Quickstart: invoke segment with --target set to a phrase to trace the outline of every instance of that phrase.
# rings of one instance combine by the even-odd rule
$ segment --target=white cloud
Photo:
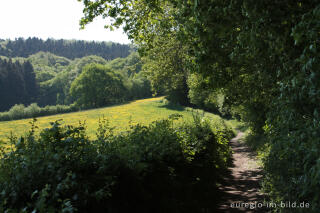
[[[106,21],[101,18],[88,25],[85,30],[79,30],[79,21],[82,16],[82,4],[76,0],[0,0],[0,38],[9,38],[13,39],[19,37],[39,37],[43,39],[51,38],[60,39],[60,38],[67,39],[95,40],[98,41],[112,41],[122,43],[130,43],[125,34],[119,29],[111,32],[103,27]]]

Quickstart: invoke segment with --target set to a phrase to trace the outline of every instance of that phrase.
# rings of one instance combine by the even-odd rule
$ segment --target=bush
[[[37,104],[38,103],[33,103],[31,104],[27,107],[24,109],[25,113],[26,116],[29,117],[35,117],[39,115],[41,109],[40,108]]]
[[[291,30],[292,42],[296,47],[288,45],[287,50],[283,52],[285,56],[283,67],[279,72],[283,77],[279,84],[279,96],[273,101],[272,110],[268,114],[265,129],[268,137],[270,150],[264,161],[267,174],[265,180],[265,187],[271,195],[271,198],[276,201],[282,200],[309,203],[309,208],[285,209],[280,209],[281,212],[319,212],[320,206],[320,128],[320,116],[319,112],[320,106],[320,76],[319,67],[320,63],[319,36],[316,32],[320,32],[320,5],[318,0],[312,3],[304,4],[304,8],[298,16],[298,19],[289,18],[294,22],[287,26],[292,26]]]
[[[10,112],[0,112],[0,121],[6,121],[11,120],[9,113]]]
[[[11,120],[24,118],[25,117],[25,113],[24,112],[25,106],[22,104],[17,104],[13,106],[9,111],[9,116]]]
[[[1,212],[9,208],[14,210],[30,212],[34,210],[38,212],[46,212],[61,211],[67,207],[72,210],[66,212],[72,212],[77,209],[72,206],[79,206],[88,204],[96,194],[101,190],[106,189],[111,182],[106,180],[109,176],[99,174],[96,164],[97,158],[97,150],[91,145],[89,140],[85,136],[83,126],[61,128],[58,122],[55,122],[50,129],[43,130],[39,138],[35,138],[32,130],[27,138],[21,138],[15,142],[16,150],[9,153],[3,153],[0,168],[1,172],[0,177],[1,204],[0,206]]]
[[[67,106],[65,105],[47,106],[42,108],[37,105],[37,103],[33,103],[26,107],[21,104],[14,105],[8,112],[4,112],[0,113],[0,121],[5,121],[21,119],[28,118],[32,118],[42,116],[52,115],[57,114],[71,112],[77,111],[78,109],[79,108],[74,105],[75,104]]]
[[[39,136],[34,135],[34,125],[28,135],[16,141],[12,141],[15,145],[15,149],[8,153],[3,152],[0,162],[0,212],[8,210],[19,212],[29,212],[33,211],[42,212],[132,212],[200,212],[214,207],[214,192],[219,171],[225,167],[230,153],[228,141],[232,135],[231,131],[222,126],[219,130],[208,120],[196,119],[194,124],[186,124],[175,128],[172,122],[180,116],[173,115],[168,119],[154,122],[148,126],[137,125],[131,126],[129,131],[114,136],[112,129],[106,120],[100,120],[97,135],[97,140],[92,141],[86,136],[84,125],[61,127],[58,121],[51,124],[51,128],[42,130]]]

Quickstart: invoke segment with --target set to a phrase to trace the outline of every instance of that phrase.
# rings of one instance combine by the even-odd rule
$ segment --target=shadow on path
[[[262,206],[264,199],[264,195],[259,192],[260,188],[260,183],[262,176],[262,171],[257,164],[254,153],[243,143],[240,143],[239,140],[243,135],[241,131],[237,136],[230,141],[233,152],[233,160],[232,165],[229,169],[222,182],[222,186],[219,187],[221,200],[218,204],[219,208],[218,208],[217,212],[267,212],[266,208]]]

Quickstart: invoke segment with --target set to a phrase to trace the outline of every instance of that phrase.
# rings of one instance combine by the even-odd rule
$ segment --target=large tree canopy
[[[186,66],[188,58],[186,46],[176,39],[176,35],[172,33],[165,36],[156,37],[152,42],[153,48],[149,49],[146,53],[143,59],[144,63],[143,68],[143,72],[148,78],[150,80],[153,91],[155,94],[166,95],[168,100],[177,103],[184,105],[189,105],[188,94],[188,90],[187,81],[189,74],[189,72]]]
[[[190,88],[209,92],[222,91],[229,103],[242,109],[242,118],[248,122],[255,133],[264,134],[268,141],[269,153],[265,160],[265,169],[266,173],[265,186],[276,201],[284,200],[303,201],[307,200],[312,203],[312,209],[315,213],[320,206],[319,192],[320,188],[319,178],[320,164],[320,117],[319,113],[320,105],[320,53],[319,49],[320,41],[320,2],[316,0],[285,0],[281,1],[243,0],[172,0],[168,1],[150,0],[131,0],[127,1],[101,0],[82,0],[85,6],[84,17],[81,22],[83,26],[98,16],[111,17],[114,21],[109,25],[118,27],[123,24],[126,32],[136,43],[143,53],[147,54],[160,47],[154,46],[156,40],[174,32],[177,42],[183,44],[188,55],[186,65],[191,73],[197,73],[190,81],[194,80]]]
[[[75,80],[72,84],[70,90],[70,94],[75,98],[78,105],[84,107],[100,107],[112,104],[123,102],[125,98],[126,92],[125,88],[122,81],[122,76],[112,71],[109,67],[97,64],[90,64],[85,66],[81,74]]]

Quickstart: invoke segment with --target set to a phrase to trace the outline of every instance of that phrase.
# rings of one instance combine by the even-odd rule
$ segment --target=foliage
[[[189,76],[187,83],[190,89],[188,95],[190,99],[190,102],[201,108],[211,112],[217,113],[223,116],[227,117],[231,115],[231,104],[229,103],[228,102],[227,98],[223,92],[223,90],[217,90],[211,89],[208,80],[201,75],[194,73]]]
[[[77,105],[81,107],[100,107],[104,106],[123,102],[125,99],[126,89],[123,84],[122,76],[118,74],[113,71],[108,67],[97,64],[90,64],[85,66],[82,72],[79,76],[72,84],[70,88],[70,95],[75,97]]]
[[[37,80],[40,84],[40,93],[37,101],[40,106],[62,104],[71,104],[74,100],[69,95],[69,91],[71,84],[80,73],[81,73],[84,66],[91,63],[105,64],[108,62],[101,57],[97,56],[87,56],[70,60],[61,56],[57,56],[51,53],[46,53],[40,52],[35,54],[28,57],[35,69]]]
[[[62,211],[67,202],[80,203],[88,203],[102,188],[107,188],[110,183],[106,182],[107,176],[99,175],[95,165],[96,150],[91,146],[85,136],[83,126],[61,128],[58,122],[53,122],[52,128],[42,131],[41,135],[38,139],[33,136],[33,128],[30,132],[28,137],[14,141],[16,149],[9,153],[2,153],[0,182],[1,192],[1,211],[10,208],[22,211],[34,211],[45,212]],[[86,180],[90,180],[94,183],[99,183],[94,186],[90,185]],[[71,206],[73,211],[77,210]],[[86,196],[85,200],[82,198]]]
[[[117,71],[125,73],[127,76],[131,76],[140,72],[141,71],[142,63],[139,55],[137,52],[133,51],[125,58],[118,58],[108,62],[108,65],[113,69]]]
[[[168,100],[172,102],[181,104],[185,106],[190,104],[188,97],[188,89],[187,81],[189,74],[186,66],[187,54],[186,55],[187,49],[181,42],[177,41],[173,33],[166,36],[157,37],[152,41],[153,48],[149,50],[144,53],[145,55],[143,59],[144,62],[143,67],[143,74],[147,76],[151,83],[152,89],[155,94],[165,95]]]
[[[70,76],[70,81],[72,82],[76,77],[80,75],[84,67],[88,64],[94,63],[96,64],[100,64],[104,65],[108,63],[109,62],[101,57],[94,55],[89,55],[91,56],[86,56],[81,58],[77,58],[73,60],[68,68],[68,72]],[[113,59],[115,60],[119,59],[117,58],[118,59]]]
[[[151,92],[151,88],[149,80],[140,72],[142,68],[143,64],[143,62],[137,52],[132,52],[128,57],[124,58],[118,58],[111,61],[106,64],[113,70],[118,73],[122,74],[123,78],[123,83],[125,87],[126,87],[129,93],[126,98],[128,99],[126,100],[132,100],[150,97],[152,96]]]
[[[0,121],[5,121],[21,119],[28,118],[36,118],[34,117],[53,115],[63,113],[72,112],[78,110],[78,108],[74,105],[67,106],[63,105],[50,106],[40,107],[35,103],[33,103],[26,107],[22,104],[17,104],[10,108],[10,110],[6,112],[0,112]]]
[[[133,76],[133,78],[129,79],[129,86],[127,87],[130,92],[130,98],[128,99],[134,100],[143,98],[147,98],[152,97],[151,87],[150,82],[142,73],[138,73]]]
[[[319,101],[320,90],[319,71],[319,51],[317,47],[320,41],[316,32],[319,32],[320,26],[318,21],[320,16],[320,6],[311,5],[302,3],[299,8],[304,14],[301,19],[297,19],[291,33],[296,51],[292,52],[286,52],[285,56],[292,60],[292,64],[285,64],[286,75],[279,86],[281,92],[272,106],[275,111],[270,111],[265,129],[268,134],[270,142],[270,149],[268,157],[265,160],[266,169],[268,173],[265,183],[267,188],[272,194],[275,199],[289,199],[309,202],[312,208],[311,212],[317,212],[320,207],[319,196],[318,191],[320,190],[319,175],[319,155],[320,150],[319,143],[320,128],[319,130],[320,118],[318,113],[320,108]],[[280,187],[281,184],[285,184],[285,187]]]
[[[126,95],[122,99],[129,100],[151,97],[150,82],[141,74],[139,74],[141,70],[142,62],[137,52],[132,52],[127,58],[118,58],[109,62],[100,56],[92,55],[86,56],[81,58],[77,58],[73,60],[47,52],[39,52],[26,58],[16,58],[10,59],[6,57],[0,56],[0,60],[4,60],[2,65],[0,61],[0,78],[1,86],[0,97],[4,100],[0,104],[0,111],[8,110],[15,104],[28,104],[35,101],[39,106],[43,107],[47,105],[69,105],[77,100],[70,96],[69,92],[72,82],[79,76],[86,65],[93,63],[107,65],[114,71],[122,76],[124,85],[128,91]],[[22,68],[19,68],[18,64],[21,64]]]
[[[70,81],[70,73],[65,70],[59,73],[51,79],[40,83],[40,92],[37,103],[38,102],[40,106],[50,105],[63,104],[71,104],[71,101],[68,92],[72,81]]]
[[[266,181],[271,197],[276,200],[310,201],[312,207],[311,211],[316,212],[319,207],[319,184],[316,180],[319,176],[319,148],[318,144],[319,138],[319,58],[319,1],[259,1],[247,0],[225,1],[220,0],[188,1],[181,0],[165,1],[148,0],[130,1],[122,1],[118,4],[108,0],[100,0],[96,1],[84,0],[84,17],[81,23],[83,25],[91,21],[97,16],[111,17],[115,21],[108,25],[115,26],[123,25],[128,35],[134,39],[140,46],[142,50],[155,48],[151,45],[157,37],[165,35],[173,31],[177,33],[177,40],[189,48],[191,70],[204,78],[206,87],[203,91],[208,94],[222,89],[227,101],[233,105],[241,114],[241,118],[249,124],[255,135],[264,135],[267,139],[270,151],[265,160]],[[302,208],[294,211],[304,211]]]
[[[71,61],[68,59],[64,57],[58,56],[48,52],[39,52],[37,53],[29,56],[28,59],[32,65],[36,74],[37,80],[39,82],[43,82],[51,79],[59,73],[63,71],[65,67],[69,65]]]
[[[14,40],[8,40],[0,41],[0,55],[11,57],[22,57],[26,58],[33,54],[40,52],[50,52],[56,55],[62,56],[71,59],[79,58],[91,55],[97,55],[107,60],[111,60],[120,57],[124,57],[128,56],[131,49],[129,45],[110,42],[101,42],[77,40],[66,40],[62,39],[58,40],[50,39],[44,40],[34,37],[30,37],[26,39],[22,38],[18,38]]]
[[[36,83],[35,74],[32,65],[27,61],[22,62],[9,60],[5,59],[0,59],[0,100],[1,98],[0,107],[0,111],[7,110],[12,106],[17,103],[25,104],[29,104],[35,100],[37,96],[39,91],[39,87],[37,81]]]
[[[83,66],[82,70],[77,72],[78,74],[74,75],[73,71],[69,72],[69,76],[73,76],[78,76],[74,82],[72,78],[70,78],[69,82],[73,82],[70,87],[70,96],[69,100],[73,100],[77,102],[82,102],[78,105],[85,107],[99,107],[131,100],[150,97],[151,95],[151,91],[149,82],[145,77],[140,74],[142,63],[137,53],[133,52],[126,58],[119,58],[109,62],[108,63],[102,59],[102,61],[96,56],[90,56],[89,61],[83,62],[77,65],[78,69]],[[98,61],[96,62],[106,65],[104,66],[94,65],[82,66],[90,61]],[[85,100],[84,97],[90,98]],[[81,86],[86,84],[86,87]],[[81,100],[78,99],[82,96]],[[83,72],[87,72],[84,75]],[[78,91],[76,93],[76,87]],[[95,103],[97,101],[100,103]],[[91,68],[87,67],[91,66]]]
[[[119,57],[127,57],[131,50],[131,46],[104,42],[91,42],[72,40],[57,40],[47,39],[46,41],[36,38],[31,38],[25,39],[19,38],[13,41],[11,40],[2,40],[0,43],[0,94],[1,101],[0,106],[0,111],[8,110],[15,104],[29,104],[33,102],[37,102],[41,106],[62,104],[67,105],[71,104],[75,101],[69,95],[70,85],[81,72],[85,65],[92,63],[106,64],[108,60],[112,60]],[[17,57],[12,59],[10,57]]]
[[[148,126],[139,125],[131,125],[130,130],[119,135],[114,135],[110,126],[106,120],[100,120],[97,140],[91,141],[86,137],[84,124],[74,127],[70,126],[62,127],[58,121],[51,123],[51,128],[43,130],[38,138],[34,134],[35,125],[33,121],[31,130],[28,135],[17,140],[11,139],[16,148],[10,152],[2,154],[0,161],[0,211],[45,212],[86,212],[90,211],[119,212],[135,211],[144,212],[200,212],[207,211],[215,207],[212,203],[217,178],[231,152],[227,143],[231,136],[228,129],[214,130],[208,121],[202,123],[200,118],[191,124],[177,128],[173,126],[173,120],[180,116],[174,115],[167,119],[154,122]]]

